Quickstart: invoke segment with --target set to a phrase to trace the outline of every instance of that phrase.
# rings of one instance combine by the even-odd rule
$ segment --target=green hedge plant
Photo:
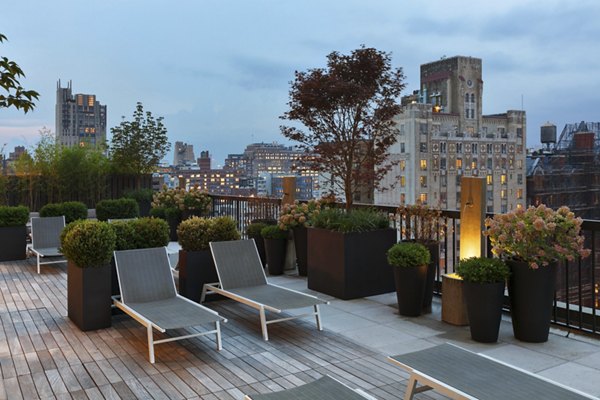
[[[111,219],[120,219],[135,218],[139,217],[139,206],[136,200],[131,198],[122,198],[118,199],[111,199],[99,201],[96,205],[96,215],[99,220],[104,221]]]
[[[254,222],[250,224],[249,224],[246,229],[246,234],[248,238],[256,238],[261,237],[261,232],[264,227],[269,226],[265,223],[261,222]]]
[[[65,257],[79,267],[83,268],[94,267],[98,267],[108,263],[112,256],[116,242],[116,235],[114,229],[106,222],[91,220],[83,220],[70,223],[63,231],[61,235],[61,250]]]
[[[0,227],[8,227],[25,226],[29,218],[29,209],[24,206],[18,206],[14,207],[8,206],[0,206]]]
[[[268,225],[261,230],[261,236],[265,239],[287,239],[288,237],[288,231],[283,230],[281,229],[276,225]]]
[[[133,248],[139,249],[142,248],[150,248],[167,246],[169,242],[169,225],[165,220],[151,217],[145,217],[132,220],[127,222],[133,226],[135,232],[134,239]]]
[[[188,251],[199,251],[208,250],[210,241],[227,241],[241,239],[235,222],[232,218],[228,217],[207,218],[194,216],[180,223],[177,230],[178,240],[183,250]]]
[[[77,220],[82,220],[87,219],[88,212],[87,207],[84,203],[76,201],[69,201],[71,202],[55,203],[51,203],[47,204],[40,209],[40,217],[46,217],[65,216],[65,221],[67,224]]]
[[[428,249],[420,243],[412,242],[402,242],[394,244],[388,251],[387,256],[388,262],[391,266],[404,268],[407,267],[417,267],[429,264],[430,262],[430,253]]]
[[[495,283],[504,282],[509,277],[510,273],[509,267],[501,260],[496,258],[472,257],[460,261],[456,268],[456,272],[465,282],[482,283]]]
[[[124,250],[134,249],[136,245],[136,232],[132,223],[132,220],[118,220],[111,222],[111,226],[115,232],[116,236],[116,241],[115,250],[119,251]]]
[[[389,221],[387,215],[372,209],[354,209],[347,211],[343,209],[332,208],[323,209],[317,214],[313,215],[312,220],[313,227],[347,233],[352,232],[364,232],[387,228],[389,227]]]

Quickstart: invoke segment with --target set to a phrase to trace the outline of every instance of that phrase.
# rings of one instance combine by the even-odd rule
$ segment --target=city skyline
[[[54,130],[55,87],[58,80],[72,81],[75,92],[95,95],[108,109],[107,135],[122,117],[130,119],[138,100],[156,117],[164,116],[170,142],[181,141],[193,144],[196,151],[209,150],[215,166],[221,165],[227,154],[239,152],[246,144],[261,142],[291,145],[279,132],[280,116],[287,108],[289,84],[295,71],[324,66],[327,54],[333,51],[348,53],[362,44],[392,53],[392,65],[402,67],[407,77],[405,95],[419,88],[419,65],[447,57],[461,55],[482,58],[486,97],[483,103],[484,115],[524,108],[527,113],[527,147],[539,146],[539,127],[547,121],[555,123],[560,131],[565,124],[596,119],[594,105],[600,84],[597,36],[600,28],[594,21],[600,14],[600,5],[592,1],[508,1],[501,4],[473,3],[465,1],[416,3],[406,4],[390,1],[377,2],[377,7],[360,1],[305,2],[295,5],[273,1],[231,2],[204,2],[180,1],[167,5],[137,1],[83,3],[67,0],[51,3],[37,1],[13,2],[3,6],[2,31],[9,40],[0,46],[1,54],[18,63],[27,75],[21,82],[25,88],[39,91],[41,96],[34,111],[25,115],[15,110],[2,110],[0,116],[0,144],[8,143],[5,152],[18,145],[33,146],[39,139],[38,131],[44,126]],[[173,159],[171,151],[166,160]]]

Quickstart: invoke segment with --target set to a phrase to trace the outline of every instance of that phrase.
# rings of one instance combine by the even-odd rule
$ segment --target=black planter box
[[[212,283],[219,282],[218,276],[214,265],[214,261],[210,250],[194,251],[190,251],[180,250],[178,263],[179,267],[179,293],[183,296],[195,302],[200,302],[202,290],[205,283]],[[211,300],[222,297],[218,295],[212,294],[205,299]]]
[[[111,269],[110,264],[97,267],[80,268],[70,261],[68,261],[67,274],[67,286],[68,316],[82,331],[86,331],[107,328],[111,326]]]
[[[9,227],[0,227],[0,261],[22,260],[26,258],[26,235],[27,233],[26,226]]]
[[[396,231],[392,229],[385,229],[368,232],[352,233],[343,233],[317,228],[308,228],[308,270],[308,288],[345,300],[392,292],[395,290],[393,270],[387,262],[386,252],[396,241]]]
[[[270,239],[264,238],[267,266],[268,271],[270,275],[279,275],[283,274],[286,256],[287,239]]]

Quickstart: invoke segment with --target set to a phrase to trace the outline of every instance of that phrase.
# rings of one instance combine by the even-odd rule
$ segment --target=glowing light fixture
[[[484,228],[485,210],[485,182],[484,178],[462,177],[461,182],[462,191],[468,195],[461,197],[460,236],[460,259],[482,256],[485,252],[485,240],[482,233]]]

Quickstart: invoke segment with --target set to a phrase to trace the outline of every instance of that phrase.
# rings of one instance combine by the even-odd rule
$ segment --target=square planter
[[[111,326],[111,268],[109,264],[98,267],[81,268],[77,266],[72,262],[68,260],[67,273],[67,285],[68,317],[83,331],[102,329],[107,328]]]
[[[367,232],[342,233],[318,228],[308,228],[308,251],[308,288],[345,300],[381,294],[395,291],[393,270],[387,261],[386,252],[396,241],[396,231],[392,229],[384,229]]]
[[[183,296],[191,300],[200,303],[201,295],[204,284],[219,282],[218,276],[214,265],[214,261],[210,250],[190,251],[180,250],[178,263],[179,267],[179,293]],[[206,300],[221,298],[219,295],[213,294],[211,296],[207,296]]]
[[[26,245],[27,247],[26,238],[27,232],[25,224],[24,226],[6,227],[0,227],[0,261],[22,260],[26,258]]]

